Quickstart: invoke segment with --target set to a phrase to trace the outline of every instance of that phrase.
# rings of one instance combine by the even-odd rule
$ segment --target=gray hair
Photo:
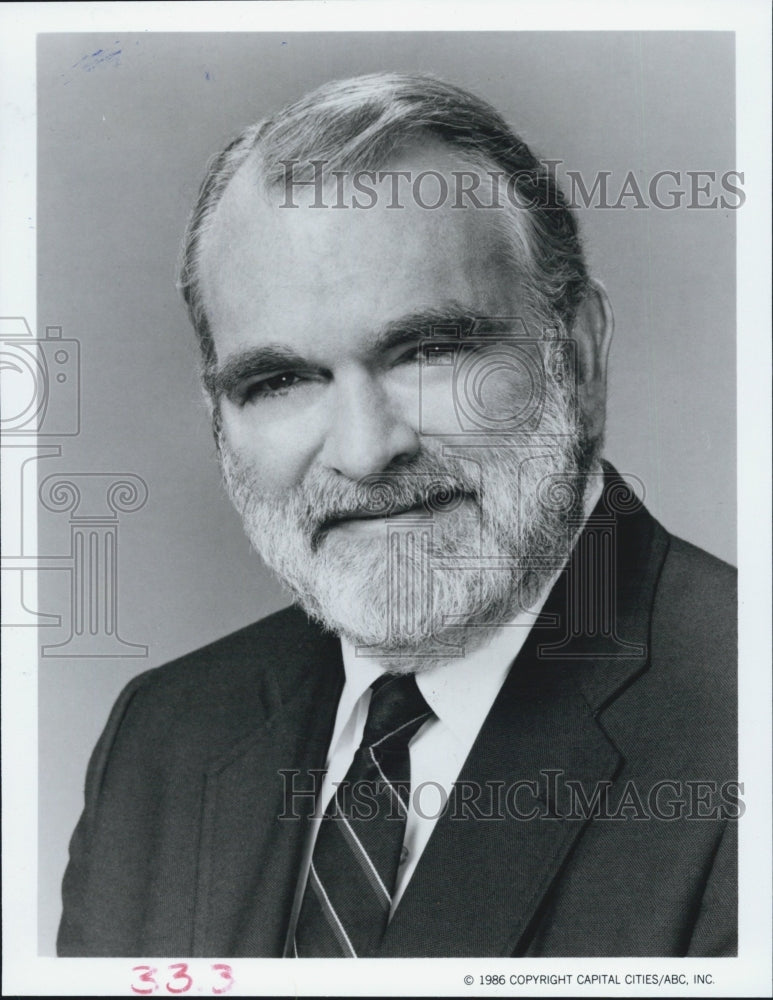
[[[524,290],[534,311],[546,322],[568,332],[590,284],[574,215],[551,173],[490,105],[460,88],[427,75],[378,73],[327,83],[276,113],[243,130],[210,164],[198,195],[183,242],[179,285],[200,344],[204,369],[216,362],[213,339],[199,283],[199,261],[203,236],[230,180],[253,152],[258,153],[262,178],[267,188],[276,187],[286,178],[286,160],[298,162],[324,161],[327,177],[335,170],[371,170],[383,167],[388,157],[410,140],[428,136],[439,138],[477,165],[506,173],[520,207],[506,202],[513,237],[511,255],[524,281]]]

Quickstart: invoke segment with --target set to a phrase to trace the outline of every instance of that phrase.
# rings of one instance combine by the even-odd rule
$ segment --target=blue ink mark
[[[100,48],[89,55],[85,55],[77,62],[71,68],[80,68],[86,72],[90,72],[99,67],[108,64],[115,66],[120,64],[121,47],[110,51],[106,51]],[[117,39],[115,45],[119,44]]]
[[[207,71],[205,71],[205,78],[208,82],[210,79],[210,73]]]

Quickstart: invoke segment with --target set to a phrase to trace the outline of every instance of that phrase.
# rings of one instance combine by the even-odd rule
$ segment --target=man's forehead
[[[221,197],[204,237],[205,251],[232,245],[239,233],[245,236],[253,219],[263,227],[266,240],[291,239],[300,231],[306,238],[316,223],[320,231],[356,234],[357,228],[368,229],[368,225],[449,233],[450,229],[465,230],[468,236],[484,243],[506,241],[506,228],[512,221],[502,200],[492,209],[478,208],[475,202],[488,204],[487,195],[495,196],[491,170],[473,162],[442,140],[424,136],[398,149],[379,168],[343,167],[335,169],[312,157],[305,161],[287,159],[283,178],[269,186],[263,182],[260,152],[254,151],[237,170]],[[469,195],[471,186],[475,191],[474,198]]]
[[[218,350],[253,339],[251,328],[264,322],[284,330],[336,321],[344,329],[375,328],[403,313],[453,299],[489,315],[501,310],[510,314],[515,277],[507,250],[504,213],[473,208],[454,209],[451,202],[430,210],[406,197],[403,208],[390,208],[389,190],[369,208],[333,207],[340,193],[352,191],[352,177],[328,181],[325,188],[325,207],[313,207],[318,194],[314,187],[297,188],[292,195],[296,208],[288,207],[284,185],[266,193],[255,157],[241,166],[226,190],[205,235],[200,268],[203,297]],[[463,163],[445,143],[415,147],[390,160],[388,170],[409,172],[412,178],[431,168],[449,177]]]

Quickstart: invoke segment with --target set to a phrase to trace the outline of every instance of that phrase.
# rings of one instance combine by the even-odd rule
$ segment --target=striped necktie
[[[295,933],[295,956],[300,957],[353,957],[374,955],[389,921],[392,898],[401,857],[410,791],[409,741],[432,713],[418,688],[414,674],[401,675],[383,675],[371,686],[372,694],[362,740],[345,777],[328,804],[320,824]]]

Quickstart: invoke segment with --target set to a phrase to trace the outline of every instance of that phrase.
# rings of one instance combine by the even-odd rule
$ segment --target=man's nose
[[[383,470],[393,464],[414,456],[419,448],[419,435],[408,414],[401,412],[396,400],[391,400],[387,391],[377,378],[359,371],[340,378],[333,394],[333,410],[319,458],[326,467],[355,481]]]

